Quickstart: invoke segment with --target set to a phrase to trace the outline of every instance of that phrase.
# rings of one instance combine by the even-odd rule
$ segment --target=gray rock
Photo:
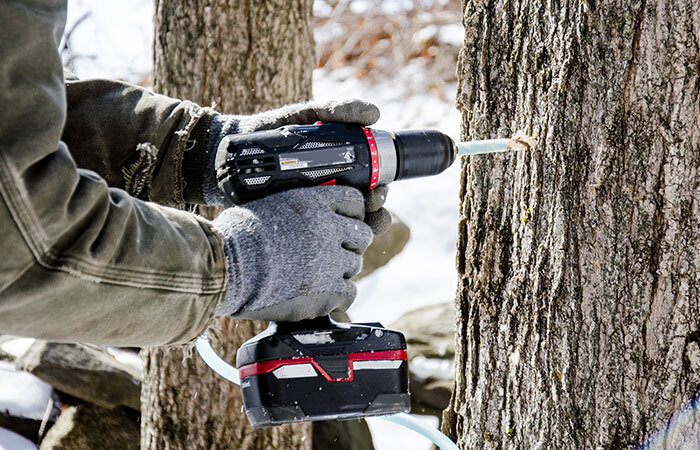
[[[334,421],[314,422],[312,425],[312,436],[313,434],[312,447],[313,450],[325,450],[329,449],[342,450],[374,450],[372,438],[369,428],[365,420],[345,420],[343,421]]]
[[[16,360],[15,364],[18,369],[29,372],[53,386],[58,390],[85,401],[107,408],[126,406],[136,410],[140,410],[140,374],[134,369],[118,361],[105,350],[95,347],[78,344],[65,344],[36,341],[24,355]]]
[[[50,428],[40,445],[39,450],[101,450],[106,449],[139,450],[140,436],[139,425],[134,414],[123,408],[117,408],[106,410],[97,406],[88,404],[68,407],[61,413],[53,427]]]
[[[389,230],[384,235],[376,237],[366,251],[363,258],[363,264],[361,272],[353,280],[358,280],[367,276],[379,268],[385,265],[404,248],[410,237],[410,229],[397,217],[392,215],[392,224]]]
[[[406,313],[388,327],[403,332],[406,337],[408,349],[412,413],[431,415],[441,418],[442,412],[448,405],[450,399],[454,377],[454,341],[455,337],[454,328],[454,305],[452,301],[423,307]]]

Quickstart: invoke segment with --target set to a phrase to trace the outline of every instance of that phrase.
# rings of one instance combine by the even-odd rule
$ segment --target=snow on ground
[[[35,450],[38,448],[35,444],[23,437],[6,429],[0,428],[0,450]]]
[[[0,361],[0,411],[7,411],[13,416],[42,420],[52,393],[52,387],[38,378],[26,372],[17,371],[11,363]]]
[[[113,347],[108,347],[106,350],[119,362],[128,366],[140,372],[142,371],[143,367],[143,362],[137,353],[131,351]]]
[[[23,355],[34,342],[36,340],[32,338],[26,338],[18,337],[13,339],[8,340],[0,344],[0,349],[5,352],[17,358]]]
[[[12,363],[0,361],[0,412],[8,412],[13,416],[42,420],[53,390],[51,386],[31,374],[16,370]],[[37,446],[23,437],[8,430],[0,428],[0,450],[36,450]],[[35,340],[30,338],[17,338],[3,342],[0,347],[3,351],[16,357],[21,356]]]

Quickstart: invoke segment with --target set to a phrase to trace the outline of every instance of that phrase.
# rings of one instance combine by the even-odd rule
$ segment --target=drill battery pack
[[[254,427],[263,427],[295,422],[358,418],[410,411],[409,381],[405,339],[400,332],[386,329],[377,323],[366,324],[338,323],[326,317],[294,323],[273,322],[266,331],[245,342],[239,349],[237,355],[237,366],[240,372],[242,396],[247,415]]]

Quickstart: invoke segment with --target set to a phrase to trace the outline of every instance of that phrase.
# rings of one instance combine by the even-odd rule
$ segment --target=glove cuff
[[[209,113],[205,113],[198,121],[190,134],[185,152],[183,158],[182,168],[183,188],[183,197],[186,203],[191,204],[198,204],[203,202],[202,191],[202,181],[207,134],[214,114]]]
[[[222,139],[227,135],[237,133],[240,120],[236,116],[224,114],[217,114],[210,119],[206,126],[206,136],[203,150],[198,157],[201,161],[199,162],[198,173],[199,179],[192,179],[193,189],[199,189],[200,194],[199,198],[207,205],[223,205],[224,201],[224,194],[219,187],[219,184],[216,179],[216,152]]]

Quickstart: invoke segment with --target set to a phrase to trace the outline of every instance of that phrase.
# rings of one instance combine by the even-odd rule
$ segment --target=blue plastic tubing
[[[437,429],[425,425],[409,415],[404,413],[377,417],[379,418],[397,424],[414,431],[426,437],[443,450],[459,450],[455,443]],[[209,337],[205,335],[201,335],[195,342],[195,346],[201,357],[210,368],[222,377],[235,384],[240,386],[240,379],[238,370],[230,365],[225,361],[212,349]]]

